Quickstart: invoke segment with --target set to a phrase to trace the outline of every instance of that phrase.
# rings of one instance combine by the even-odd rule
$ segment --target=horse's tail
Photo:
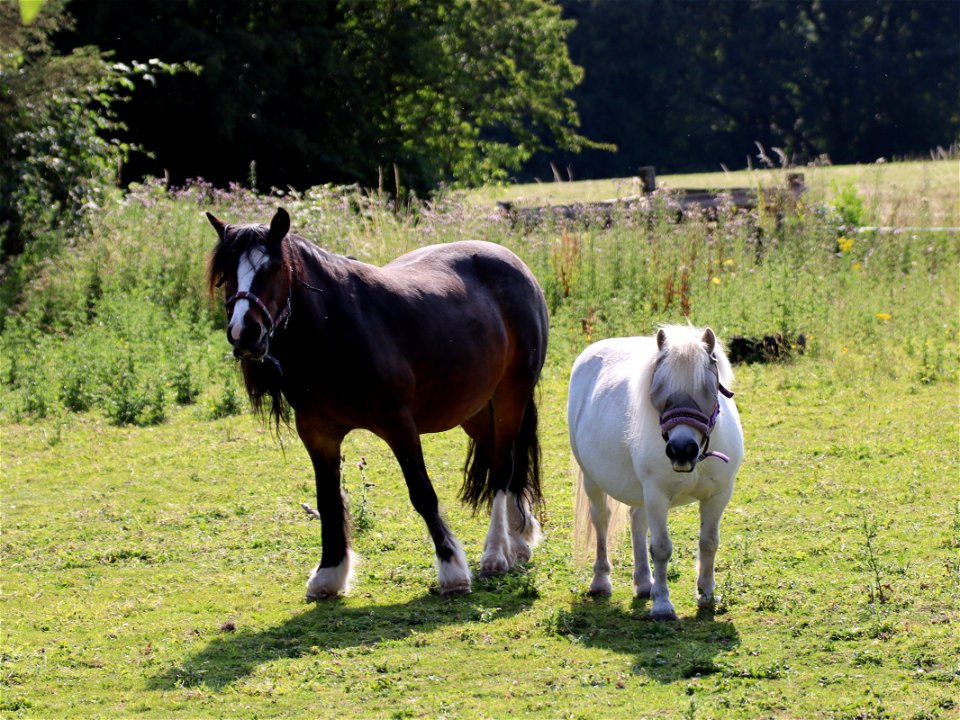
[[[575,486],[573,555],[576,563],[585,564],[591,561],[595,546],[596,534],[591,515],[591,504],[585,489],[583,471],[574,459],[575,471],[577,475]],[[607,529],[607,540],[608,554],[612,557],[629,522],[629,515],[627,506],[605,495],[604,499],[610,512],[610,516]]]
[[[539,509],[542,505],[542,496],[540,478],[541,451],[538,432],[538,413],[534,396],[532,393],[526,406],[518,435],[514,444],[513,473],[508,487],[509,491],[527,500],[531,508]],[[486,448],[470,437],[464,471],[464,481],[460,493],[460,499],[476,511],[481,505],[489,506],[497,489],[492,486],[490,477],[491,459]]]

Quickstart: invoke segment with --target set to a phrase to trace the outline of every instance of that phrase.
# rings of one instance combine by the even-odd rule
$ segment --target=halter
[[[224,307],[228,315],[237,301],[245,299],[255,304],[261,311],[267,323],[268,337],[272,337],[275,329],[287,320],[291,312],[291,294],[288,290],[288,296],[285,305],[274,318],[264,302],[252,292],[244,291],[239,291],[225,301]]]
[[[696,408],[682,407],[674,408],[660,415],[660,427],[664,440],[667,440],[667,431],[680,424],[685,424],[701,432],[704,438],[703,449],[697,461],[703,460],[708,457],[717,457],[728,464],[729,458],[726,454],[715,451],[708,451],[710,435],[720,414],[719,400],[712,413],[708,416]],[[735,394],[720,384],[718,386],[719,392],[729,399]]]

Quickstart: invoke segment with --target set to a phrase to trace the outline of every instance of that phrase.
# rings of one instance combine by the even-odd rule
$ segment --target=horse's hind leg
[[[719,543],[719,525],[721,517],[731,493],[727,492],[712,496],[700,502],[700,529],[697,566],[697,597],[698,607],[705,608],[710,606],[714,601],[715,580],[714,575],[715,559]]]
[[[646,598],[650,596],[652,584],[652,578],[648,559],[647,546],[648,525],[646,515],[646,510],[642,507],[632,507],[630,511],[632,544],[634,559],[634,568],[633,579],[634,595],[639,598]]]
[[[532,549],[540,540],[540,526],[530,511],[530,503],[526,493],[531,451],[536,452],[536,409],[530,397],[502,385],[495,395],[488,410],[490,421],[486,430],[477,437],[477,452],[487,452],[490,464],[488,480],[492,494],[490,524],[481,561],[481,573],[487,576],[505,572],[518,562],[525,562],[530,559]]]
[[[382,435],[394,453],[401,467],[412,503],[419,514],[423,517],[435,546],[436,561],[441,594],[465,594],[471,592],[471,576],[462,547],[442,519],[439,512],[439,502],[426,470],[419,436],[412,418],[406,417],[397,426]]]
[[[611,516],[606,493],[583,472],[582,477],[584,491],[590,503],[591,520],[595,529],[596,539],[596,555],[593,570],[594,575],[589,590],[589,594],[600,596],[610,596],[612,592],[612,584],[610,578],[611,567],[608,556],[608,529]]]

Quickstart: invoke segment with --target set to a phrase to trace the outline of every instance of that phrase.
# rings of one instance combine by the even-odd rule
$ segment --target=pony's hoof
[[[635,597],[639,599],[649,599],[651,595],[652,583],[635,583],[633,587]]]
[[[673,607],[668,609],[654,610],[651,613],[651,618],[656,621],[678,621],[679,619]]]
[[[714,607],[715,603],[715,595],[712,593],[708,594],[698,594],[697,602],[698,608],[705,609]]]
[[[610,597],[612,594],[612,584],[609,577],[601,579],[595,579],[591,584],[588,593],[590,596],[601,597]]]

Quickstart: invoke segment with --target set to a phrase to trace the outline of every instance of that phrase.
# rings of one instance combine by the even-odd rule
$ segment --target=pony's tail
[[[591,513],[591,504],[584,487],[584,478],[582,470],[574,459],[574,470],[577,476],[575,486],[573,555],[575,562],[582,565],[591,562],[595,549],[596,535]],[[610,512],[607,530],[607,539],[608,557],[613,557],[629,522],[629,515],[627,506],[605,495],[604,499]]]
[[[532,509],[541,510],[543,501],[540,478],[541,450],[538,433],[538,413],[534,397],[532,394],[526,406],[518,435],[514,444],[514,463],[512,476],[508,489],[526,500]],[[476,511],[481,506],[489,506],[497,489],[493,487],[490,481],[490,471],[492,462],[486,448],[470,437],[464,471],[464,481],[460,493],[460,499]]]

